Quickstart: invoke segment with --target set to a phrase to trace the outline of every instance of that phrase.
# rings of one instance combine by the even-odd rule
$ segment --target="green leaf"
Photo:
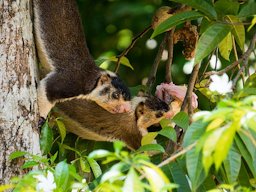
[[[188,0],[190,1],[186,0],[170,0],[172,1],[187,5],[199,10],[199,11],[203,13],[208,17],[211,19],[217,19],[217,14],[213,6],[206,1],[204,0]]]
[[[170,182],[169,180],[161,170],[161,169],[156,166],[153,164],[148,162],[144,162],[144,164],[147,166],[142,166],[142,168],[146,177],[149,182],[150,186],[152,192],[157,192],[167,184],[170,184]]]
[[[233,142],[235,134],[239,127],[240,126],[238,122],[234,121],[235,122],[232,122],[231,126],[226,129],[222,134],[218,140],[213,157],[214,157],[214,161],[216,169],[218,170],[221,164],[225,158],[226,158],[230,148]]]
[[[66,128],[63,122],[58,118],[56,120],[57,125],[61,138],[61,142],[62,144],[66,136]]]
[[[188,20],[193,20],[204,16],[196,11],[186,11],[188,12],[183,12],[175,14],[164,21],[158,26],[156,28],[151,36],[151,38],[153,38],[158,35],[173,27],[185,22]]]
[[[254,1],[250,1],[250,2],[243,6],[240,11],[238,15],[240,17],[246,17],[251,16],[256,14],[256,3]]]
[[[174,116],[172,120],[172,121],[180,127],[184,129],[187,129],[189,125],[189,118],[187,114],[188,113],[182,112],[180,112]]]
[[[124,175],[122,172],[124,167],[126,167],[127,164],[123,162],[119,162],[115,164],[109,169],[109,170],[104,173],[100,179],[101,184],[102,183],[107,181],[108,182],[113,182],[117,180],[118,180],[122,179],[120,178],[125,176]],[[125,171],[127,170],[128,172],[129,168],[129,166]]]
[[[35,161],[28,161],[24,163],[21,167],[22,169],[31,168],[35,166],[39,165],[39,163]]]
[[[169,183],[171,184],[168,184],[161,188],[160,192],[172,191],[172,189],[179,188],[179,185],[178,185],[174,183]]]
[[[55,154],[50,157],[50,161],[52,165],[56,159],[58,155],[58,150]]]
[[[202,184],[201,186],[205,189],[202,191],[205,191],[210,192],[208,190],[212,189],[217,187],[217,184],[215,182],[215,177],[214,179],[210,173]],[[221,192],[223,192],[222,190]]]
[[[82,176],[81,176],[77,173],[75,165],[71,164],[69,166],[69,172],[70,176],[81,182],[82,182],[83,178]]]
[[[208,131],[221,127],[221,126],[225,121],[226,120],[225,117],[218,117],[214,119],[213,119],[209,124],[206,129]]]
[[[230,31],[231,29],[232,28],[228,25],[227,25],[220,23],[215,23],[206,29],[206,30],[201,36],[199,39],[196,49],[195,63],[197,64],[198,63],[213,51],[217,46],[226,36]]]
[[[254,16],[251,22],[251,25],[248,27],[247,32],[248,32],[255,26],[256,22],[256,16]]]
[[[76,153],[80,156],[81,156],[81,155],[80,151],[76,149],[65,144],[61,144],[63,145],[59,144],[62,148],[63,149],[72,151]]]
[[[12,152],[9,157],[9,160],[11,160],[21,157],[26,156],[24,155],[28,154],[28,152],[22,151],[14,151],[16,152]]]
[[[139,152],[146,151],[158,151],[164,153],[165,151],[163,147],[161,145],[157,144],[146,144],[148,145],[144,145],[140,147],[137,151]]]
[[[170,127],[165,127],[159,132],[158,133],[158,134],[166,137],[170,139],[175,142],[176,142],[177,138],[176,131],[175,132],[174,128]]]
[[[144,189],[140,179],[138,176],[138,175],[133,168],[131,168],[128,173],[125,180],[122,190],[122,191],[137,192],[144,192]]]
[[[120,153],[120,152],[123,148],[125,146],[124,142],[120,141],[116,141],[113,143],[114,147],[115,153],[118,153],[116,154]]]
[[[250,88],[256,88],[256,73],[255,73],[251,75],[250,75],[246,81],[244,85],[244,87],[248,88],[252,87]]]
[[[161,120],[160,123],[160,124],[162,128],[169,127],[170,127],[171,122],[170,119],[165,119],[165,118]]]
[[[133,71],[134,69],[132,65],[131,65],[128,58],[126,57],[122,57],[120,61],[121,65],[122,63],[123,65],[128,67],[132,69]],[[110,57],[112,58],[108,58],[112,61],[113,61],[117,62],[117,58],[115,57]]]
[[[256,170],[253,164],[253,162],[252,158],[249,153],[245,145],[239,136],[236,136],[235,138],[235,142],[239,150],[242,155],[242,156],[246,162],[250,170],[255,178],[256,178]]]
[[[232,50],[232,38],[231,33],[227,33],[229,34],[220,42],[218,46],[219,48],[220,53],[223,58],[229,61],[229,57]]]
[[[205,140],[203,147],[203,160],[202,158],[204,168],[206,173],[208,173],[211,166],[214,162],[213,154],[217,147],[217,142],[218,144],[219,138],[223,133],[225,131],[226,127],[222,127],[220,128],[215,130],[209,135],[208,136]],[[206,132],[206,136],[208,133],[209,132]],[[202,140],[204,137],[203,135]]]
[[[182,168],[179,164],[175,162],[172,162],[167,165],[166,165],[161,169],[165,172],[166,176],[168,172],[170,172],[174,183],[178,184],[179,186],[180,187],[176,190],[179,192],[190,191],[190,189],[189,184],[187,179],[186,174]]]
[[[109,156],[111,154],[113,154],[111,152],[103,149],[97,149],[99,150],[95,150],[91,152],[88,156],[90,158],[97,159]]]
[[[116,56],[112,56],[114,57],[102,58],[95,60],[96,64],[97,65],[99,66],[100,65],[107,61],[111,61],[115,63],[115,65],[118,59]],[[128,67],[132,69],[133,71],[134,69],[132,65],[131,65],[128,58],[123,56],[120,61],[121,65],[122,63],[123,65]]]
[[[59,162],[57,165],[56,165],[54,174],[55,178],[55,180],[57,187],[63,189],[63,190],[66,189],[67,183],[68,183],[69,175],[69,169],[68,164],[64,161]]]
[[[255,118],[256,115],[254,114],[255,115],[247,119],[246,123],[247,124],[243,126],[247,126],[250,130],[249,131],[251,134],[252,136],[254,132],[255,134],[256,132],[256,116]],[[253,137],[255,141],[256,136],[253,136]]]
[[[223,163],[224,163],[224,167],[229,183],[234,183],[237,179],[240,170],[241,164],[241,156],[236,149],[237,148],[232,147],[231,148],[226,159],[225,159]]]
[[[248,88],[246,87],[242,89],[241,90],[236,92],[234,96],[234,98],[239,99],[244,98],[242,97],[246,97],[252,95],[256,95],[256,90],[253,86],[253,88]]]
[[[101,162],[103,163],[101,164],[107,164],[114,161],[118,160],[119,159],[115,156],[107,156],[105,160]]]
[[[53,134],[52,130],[49,126],[48,121],[46,121],[42,127],[41,131],[40,140],[40,148],[43,154],[48,154],[50,151],[52,146],[53,140]]]
[[[79,160],[80,166],[82,171],[88,173],[90,172],[90,166],[87,160],[81,157]]]
[[[205,176],[206,178],[204,171],[202,163],[202,157],[201,153],[198,153],[194,147],[193,149],[187,152],[186,155],[186,165],[189,177],[191,182],[192,188],[195,191],[204,180]],[[183,147],[187,147],[198,140],[203,134],[208,123],[202,121],[202,120],[198,120],[200,121],[193,122],[188,128],[185,134],[183,142]]]
[[[211,26],[214,22],[215,21],[210,21],[206,18],[203,18],[201,22],[199,34],[203,34],[209,26]]]
[[[3,192],[8,190],[8,191],[16,186],[12,184],[3,184],[1,185],[0,186],[0,192]]]
[[[191,182],[192,191],[196,191],[196,190],[204,181],[204,180],[206,177],[205,171],[204,171],[202,163],[202,157],[201,153],[198,153],[194,147],[193,149],[187,152],[186,155],[186,166],[188,173],[189,178]]]
[[[242,51],[244,50],[245,36],[245,31],[243,23],[242,23],[238,17],[232,15],[228,15],[226,16],[231,23],[232,25],[232,29],[231,31],[235,38],[235,39],[239,46]]]
[[[198,120],[200,121],[193,122],[188,128],[185,134],[183,142],[183,147],[188,147],[188,146],[196,141],[202,136],[205,131],[206,127],[208,123],[206,122],[201,121],[203,120]]]
[[[99,58],[95,60],[95,64],[98,66],[99,66],[106,61],[108,61],[108,58],[104,58],[106,57],[102,58]]]
[[[142,145],[152,144],[152,143],[158,134],[157,132],[150,132],[144,136],[143,137],[141,141],[141,145],[144,146]]]
[[[232,0],[220,0],[222,1],[218,1],[214,4],[216,12],[219,14],[217,15],[237,15],[239,8],[240,4],[236,1]]]
[[[245,163],[246,162],[242,161],[240,171],[238,177],[238,183],[241,185],[246,186],[250,186],[250,179],[251,175],[250,177],[248,171],[249,173],[249,171],[245,165]]]
[[[87,158],[88,161],[95,177],[96,178],[100,176],[101,174],[102,176],[102,172],[101,169],[99,165],[95,160],[91,158]]]
[[[251,133],[248,131],[246,136],[244,133],[245,132],[240,132],[238,133],[240,137],[244,143],[252,158],[255,157],[256,157],[255,154],[256,156],[256,150],[255,146],[256,147],[252,142],[250,138],[247,136],[250,135],[253,139],[253,136],[249,134]],[[247,131],[246,129],[245,131]]]
[[[255,137],[249,132],[251,131],[244,130],[247,131],[247,136],[244,132],[240,132],[238,133],[240,137],[245,145],[249,153],[252,158],[252,161],[254,165],[255,170],[256,168],[256,147],[254,143],[252,141],[248,136],[249,136],[255,140]]]
[[[211,114],[206,117],[205,117],[204,121],[208,122],[213,120],[217,118],[222,118],[227,116],[232,113],[233,113],[233,108],[226,106],[222,108],[220,107],[221,103],[220,101],[218,104],[218,109],[211,112]],[[228,108],[225,108],[226,107]]]

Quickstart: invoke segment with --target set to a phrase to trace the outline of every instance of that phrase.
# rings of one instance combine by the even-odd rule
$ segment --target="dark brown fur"
[[[135,149],[139,148],[141,144],[142,134],[139,127],[143,127],[145,125],[147,127],[153,124],[158,123],[163,118],[165,113],[169,111],[168,105],[158,99],[154,97],[150,97],[143,102],[139,102],[135,108],[135,111],[128,113],[116,114],[112,114],[102,108],[98,106],[93,102],[77,99],[60,103],[56,105],[57,108],[55,109],[54,116],[59,117],[57,116],[63,117],[63,120],[66,125],[67,130],[74,133],[82,138],[86,139],[104,141],[122,140],[131,148]],[[156,114],[160,112],[162,115],[157,117]],[[138,122],[138,118],[142,119]],[[144,118],[139,118],[142,116]]]
[[[41,35],[40,36],[45,48],[46,54],[38,54],[42,57],[46,57],[51,60],[56,73],[52,76],[48,78],[46,86],[49,100],[54,100],[76,96],[82,94],[88,94],[96,85],[96,83],[101,74],[100,73],[101,70],[96,66],[92,57],[91,56],[87,47],[77,6],[75,0],[34,0],[34,4],[36,12],[36,16],[39,21],[37,30],[39,30]]]
[[[118,114],[114,114],[110,113],[97,105],[96,103],[84,100],[75,99],[74,100],[63,102],[56,105],[57,109],[53,110],[55,111],[54,115],[62,117],[68,131],[72,132],[82,138],[86,139],[102,141],[121,140],[127,143],[130,147],[134,148],[138,148],[142,137],[138,128],[136,124],[136,118],[134,112]]]
[[[117,75],[111,72],[103,70],[97,67],[93,59],[88,50],[77,6],[75,0],[34,0],[34,11],[35,15],[34,24],[37,49],[38,54],[42,68],[43,73],[48,73],[41,81],[38,90],[39,111],[41,116],[46,117],[48,113],[55,103],[64,101],[68,99],[80,98],[94,101],[103,108],[114,113],[121,113],[129,111],[129,107],[126,101],[130,99],[130,93],[128,89]],[[100,94],[106,86],[110,87],[109,92],[104,95]]]

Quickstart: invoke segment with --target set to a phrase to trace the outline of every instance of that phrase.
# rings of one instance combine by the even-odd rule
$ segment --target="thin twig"
[[[256,40],[256,33],[255,33],[251,42],[248,49],[247,50],[243,55],[242,57],[243,61],[243,66],[241,67],[233,81],[233,84],[232,89],[234,89],[239,78],[241,74],[247,66],[248,64],[249,57],[255,46]]]
[[[180,151],[173,155],[167,159],[163,161],[159,164],[158,163],[158,167],[163,167],[163,166],[168,164],[176,159],[180,156],[186,153],[192,149],[194,147],[195,147],[197,142],[195,142],[193,143]]]
[[[168,83],[172,82],[171,67],[171,66],[173,62],[173,50],[174,44],[173,39],[175,28],[172,28],[171,30],[166,33],[168,34],[167,41],[167,45],[168,55],[168,59],[166,63],[166,70],[165,81]]]
[[[206,73],[205,74],[204,76],[205,78],[215,74],[217,75],[221,75],[227,72],[235,67],[240,63],[248,58],[253,51],[255,46],[256,38],[256,34],[254,34],[253,38],[250,44],[250,45],[247,50],[238,60],[234,62],[230,65],[223,69],[219,71],[210,71]]]
[[[127,53],[131,50],[138,39],[143,37],[151,28],[151,25],[149,26],[136,36],[133,38],[131,43],[121,54],[117,56],[117,61],[115,71],[116,74],[118,71],[120,66],[121,58],[127,55]]]
[[[200,77],[199,82],[201,82],[204,77],[205,74],[210,64],[210,61],[212,56],[214,52],[212,52],[210,56],[211,57],[208,57],[206,64],[201,76]]]
[[[191,74],[191,75],[188,86],[186,94],[181,107],[181,111],[184,111],[187,105],[188,98],[189,99],[191,100],[192,93],[194,88],[195,83],[198,76],[199,68],[200,65],[199,64],[195,64],[195,65]]]
[[[232,43],[235,57],[236,62],[238,59],[238,55],[236,47],[235,40],[234,36],[232,36]],[[245,78],[243,74],[242,75],[242,79],[244,85],[245,79]],[[237,66],[240,71],[241,66],[240,68],[240,62]]]
[[[161,43],[158,50],[157,55],[155,59],[152,67],[151,70],[150,74],[148,78],[147,85],[146,83],[147,89],[147,93],[150,93],[152,88],[152,86],[155,80],[158,67],[159,64],[162,57],[162,54],[164,50],[168,36],[168,33],[166,33],[164,38]]]
[[[206,72],[204,76],[205,78],[210,76],[212,75],[216,75],[214,74],[219,75],[221,75],[227,72],[237,66],[243,59],[242,56],[241,58],[234,62],[230,65],[229,65],[225,68],[219,71],[212,71]]]
[[[185,111],[185,110],[188,105],[188,112],[190,123],[191,121],[191,116],[193,111],[192,108],[192,95],[195,83],[198,76],[198,74],[200,66],[199,64],[195,64],[195,65],[191,74],[191,75],[188,86],[185,97],[182,104],[180,111]],[[175,125],[174,129],[175,129],[177,136],[177,143],[181,143],[182,139],[183,131],[179,126]]]

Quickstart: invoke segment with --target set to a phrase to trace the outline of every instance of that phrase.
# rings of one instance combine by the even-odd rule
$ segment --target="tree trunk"
[[[32,19],[32,0],[0,0],[0,184],[5,183],[9,183],[12,176],[26,173],[20,169],[24,161],[24,159],[11,161],[8,159],[10,154],[11,153],[18,150],[25,151],[35,154],[40,154],[39,141],[39,135],[37,127],[38,113],[36,85],[37,77],[35,48],[33,36]]]

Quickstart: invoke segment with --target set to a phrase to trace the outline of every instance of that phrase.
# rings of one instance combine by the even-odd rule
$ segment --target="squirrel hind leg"
[[[104,71],[99,78],[96,86],[91,92],[88,96],[87,99],[93,100],[95,102],[100,106],[111,113],[121,113],[130,112],[132,108],[131,106],[130,97],[130,93],[127,87],[122,82],[118,80],[119,78],[113,73],[106,72]],[[119,81],[118,83],[116,82]]]

